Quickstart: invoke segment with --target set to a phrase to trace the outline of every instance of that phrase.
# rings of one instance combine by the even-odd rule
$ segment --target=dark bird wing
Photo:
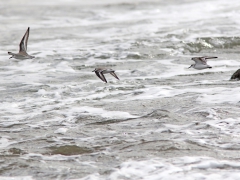
[[[100,73],[100,77],[101,76],[103,81],[107,83],[107,81],[103,73]]]
[[[95,74],[103,81],[107,83],[107,81],[105,77],[101,72],[95,71]]]
[[[212,59],[217,58],[219,57],[214,57],[204,56],[205,59]]]
[[[116,72],[110,72],[111,75],[115,77],[115,78],[119,80],[119,79],[115,73]]]
[[[195,57],[191,59],[197,64],[206,64],[207,62],[205,58],[203,57]]]
[[[219,57],[215,57],[206,56],[198,58],[201,60],[203,64],[207,64],[207,59],[212,59],[217,58]]]
[[[28,28],[21,41],[19,45],[19,52],[26,52],[27,50],[27,43],[28,41],[30,28],[28,26]]]
[[[207,60],[206,57],[201,57],[200,56],[199,61],[201,61],[201,63],[206,65],[207,64]]]

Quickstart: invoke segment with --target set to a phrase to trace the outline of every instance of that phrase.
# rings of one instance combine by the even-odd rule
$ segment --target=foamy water
[[[240,66],[239,53],[240,11],[240,2],[234,0],[230,3],[222,0],[172,2],[144,1],[90,1],[86,2],[73,0],[49,1],[21,1],[11,0],[3,3],[1,9],[0,66],[1,83],[0,92],[0,129],[1,133],[0,140],[0,179],[26,180],[37,179],[80,179],[84,180],[107,179],[111,180],[126,179],[198,179],[239,179],[239,145],[240,89],[238,81],[229,81],[230,77]],[[9,59],[8,51],[17,52],[19,43],[27,28],[31,27],[27,53],[37,58],[23,61]],[[204,70],[187,69],[193,62],[190,57],[206,55],[219,57],[208,61],[213,68]],[[96,67],[103,67],[115,69],[120,81],[107,74],[108,84],[104,83],[92,72]]]

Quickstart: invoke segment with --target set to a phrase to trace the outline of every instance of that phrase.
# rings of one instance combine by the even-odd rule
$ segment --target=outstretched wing
[[[207,63],[207,59],[210,59],[219,58],[217,57],[203,56],[205,57],[200,57],[201,61],[205,63],[206,64]]]
[[[115,78],[119,80],[119,79],[115,73],[116,72],[110,72],[111,75],[115,77]]]
[[[107,83],[107,81],[103,73],[99,73],[102,78],[101,79],[105,82]]]
[[[29,34],[30,29],[29,26],[21,41],[19,45],[19,52],[26,52],[27,50],[27,45]]]
[[[199,57],[199,61],[203,64],[207,64],[207,58],[205,57]]]
[[[212,59],[217,58],[219,57],[215,57],[206,56],[202,57],[206,59]]]
[[[103,81],[107,83],[105,76],[100,72],[96,71],[95,70],[95,74]]]
[[[192,60],[197,64],[206,64],[207,62],[205,58],[203,57],[193,57]]]

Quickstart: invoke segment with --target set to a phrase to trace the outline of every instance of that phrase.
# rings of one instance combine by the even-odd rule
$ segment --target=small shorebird
[[[36,57],[34,56],[32,56],[27,53],[27,45],[29,34],[30,29],[29,26],[21,41],[19,45],[19,52],[17,53],[8,52],[9,55],[12,55],[9,59],[13,58],[18,59],[22,59],[20,60],[27,59],[31,59]]]
[[[200,70],[208,68],[213,68],[207,64],[207,59],[211,59],[216,58],[218,57],[211,57],[205,56],[203,57],[193,57],[191,60],[195,61],[195,64],[192,64],[189,68],[193,67],[195,69]]]
[[[91,72],[95,72],[95,73],[102,81],[107,83],[107,81],[104,75],[105,74],[109,73],[117,79],[119,80],[119,79],[115,73],[115,71],[111,69],[99,68],[94,68],[96,69]]]

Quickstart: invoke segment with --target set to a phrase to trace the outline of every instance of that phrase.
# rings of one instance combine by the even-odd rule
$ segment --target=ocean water
[[[0,180],[66,179],[77,180],[176,180],[180,179],[191,180],[201,180],[224,179],[235,180],[240,179],[240,90],[239,81],[229,81],[230,77],[240,66],[240,1],[210,0],[159,1],[155,0],[144,1],[108,0],[99,1],[57,0],[48,1],[10,0],[1,3],[0,10],[0,77]],[[18,52],[19,43],[27,28],[30,27],[30,34],[28,44],[28,53],[37,57],[35,59],[21,60],[9,59],[8,51]],[[193,63],[192,56],[218,56],[207,62],[214,68],[203,70],[187,69]],[[92,72],[97,66],[115,69],[120,81],[108,74],[105,76],[109,83],[104,83]]]

